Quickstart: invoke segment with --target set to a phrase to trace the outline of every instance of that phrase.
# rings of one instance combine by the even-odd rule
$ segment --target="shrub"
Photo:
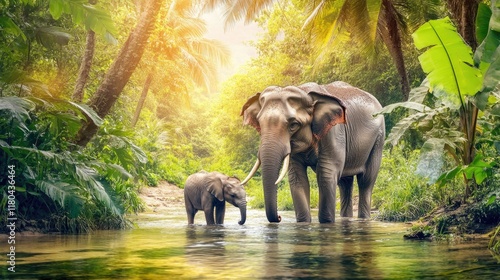
[[[427,184],[427,179],[415,174],[416,167],[419,160],[419,150],[404,151],[398,145],[391,150],[384,150],[381,167],[373,193],[372,202],[372,207],[378,209],[377,218],[382,220],[397,221],[404,221],[413,220],[418,218],[425,214],[436,206],[436,202],[433,198],[434,194],[431,188]]]

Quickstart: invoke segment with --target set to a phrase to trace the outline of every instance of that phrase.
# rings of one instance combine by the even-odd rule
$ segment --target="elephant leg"
[[[354,179],[353,175],[348,177],[344,177],[339,180],[339,184],[340,196],[341,206],[340,215],[343,217],[353,217],[353,206],[352,201],[353,183]]]
[[[378,175],[379,169],[381,164],[382,152],[383,140],[380,136],[373,148],[369,158],[368,164],[365,172],[357,175],[357,178],[359,190],[359,197],[358,218],[370,218],[371,206],[371,201],[372,191]]]
[[[357,176],[359,188],[359,199],[358,214],[358,218],[370,218],[371,204],[371,199],[372,191],[375,180],[374,180],[365,174],[361,174]]]
[[[190,203],[188,199],[186,199],[185,207],[186,209],[187,216],[188,222],[188,224],[194,224],[194,220],[195,214],[196,214],[198,210],[194,208],[192,204]]]
[[[340,169],[337,168],[333,162],[320,163],[317,168],[317,177],[319,192],[319,202],[318,209],[319,207],[318,217],[320,223],[331,223],[335,222],[336,194],[336,189],[340,175]]]
[[[319,192],[318,218],[320,223],[331,223],[335,222],[336,196],[336,189],[344,167],[346,155],[345,148],[345,137],[343,132],[333,127],[328,133],[327,138],[332,140],[330,141],[322,141],[318,147],[319,153],[316,169]]]
[[[296,161],[292,159],[291,167],[289,171],[289,179],[290,189],[293,201],[295,212],[297,222],[311,222],[310,205],[310,186],[309,181],[307,175],[307,166]]]
[[[216,218],[216,224],[224,224],[225,210],[225,205],[226,205],[225,201],[222,202],[216,205],[216,212],[215,210]]]
[[[205,207],[204,211],[207,224],[208,225],[213,225],[215,224],[214,213],[214,207],[212,206],[208,207]]]
[[[188,212],[188,224],[194,224],[194,218],[196,214],[199,211],[195,209],[192,211]]]

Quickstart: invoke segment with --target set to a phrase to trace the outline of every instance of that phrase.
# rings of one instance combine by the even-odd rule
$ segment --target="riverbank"
[[[178,207],[184,206],[184,193],[182,189],[175,185],[165,181],[161,181],[156,187],[142,187],[139,191],[139,196],[145,204],[145,212],[163,212],[169,208]]]

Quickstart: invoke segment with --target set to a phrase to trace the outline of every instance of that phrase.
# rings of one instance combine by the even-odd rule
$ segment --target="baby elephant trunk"
[[[239,225],[243,225],[246,221],[246,214],[247,210],[246,201],[245,203],[239,206],[241,217],[240,221],[238,223]]]

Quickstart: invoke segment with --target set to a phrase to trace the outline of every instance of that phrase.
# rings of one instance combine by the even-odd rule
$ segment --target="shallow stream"
[[[6,265],[0,274],[2,279],[296,279],[424,279],[499,279],[500,265],[487,249],[487,239],[477,239],[472,242],[453,243],[403,240],[403,234],[407,233],[408,224],[342,219],[338,217],[336,223],[325,225],[314,222],[310,224],[295,223],[293,212],[280,212],[283,218],[280,224],[268,224],[263,210],[249,210],[246,225],[238,226],[239,212],[238,208],[228,207],[224,226],[205,226],[203,213],[198,213],[195,220],[198,225],[187,226],[184,208],[169,208],[166,212],[141,214],[134,218],[138,228],[121,231],[101,231],[83,235],[48,235],[32,236],[19,234],[16,238],[16,273],[9,272]],[[6,236],[1,236],[0,241],[6,251],[8,247]]]

